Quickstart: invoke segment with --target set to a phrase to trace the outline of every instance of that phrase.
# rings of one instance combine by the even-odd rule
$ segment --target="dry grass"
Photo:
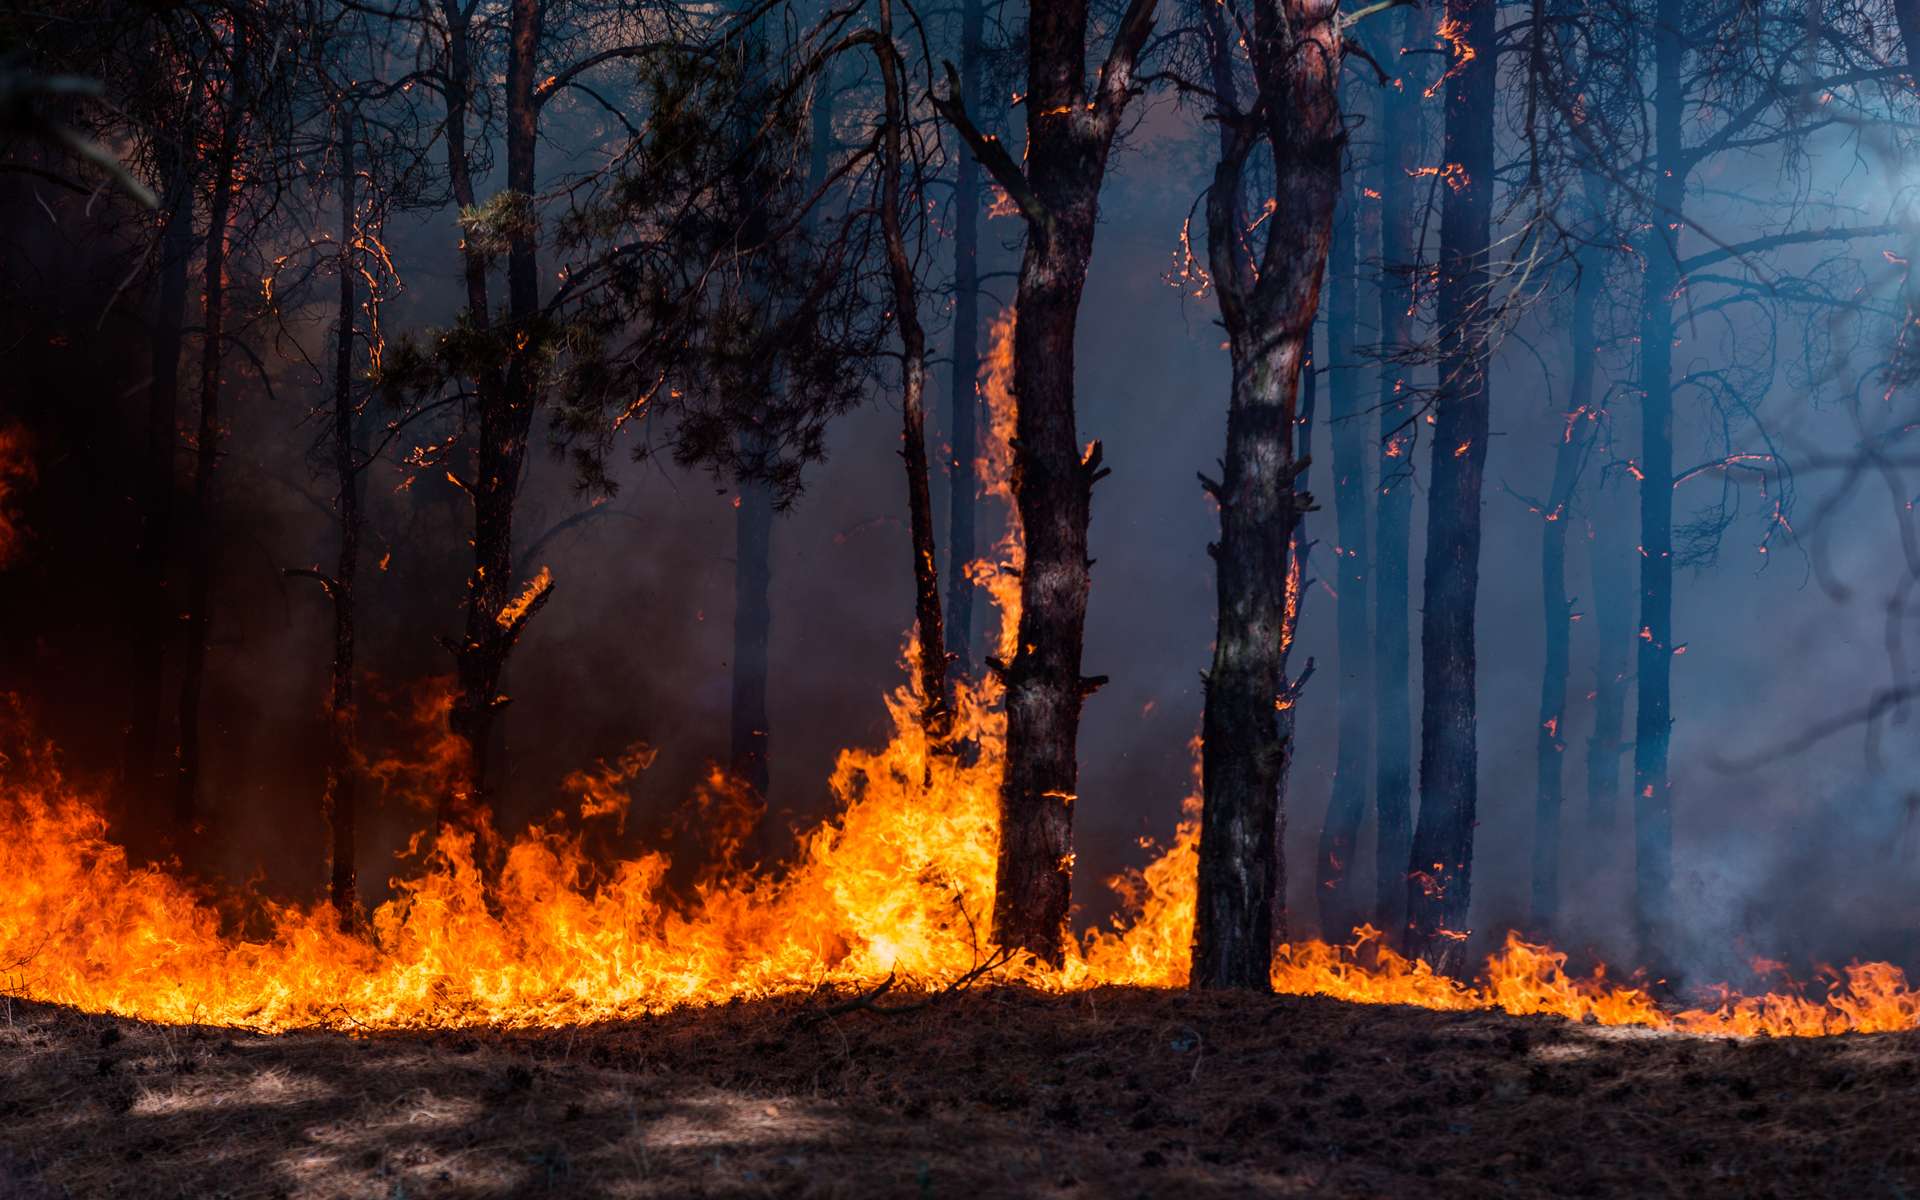
[[[1327,1000],[1105,990],[1064,997],[990,988],[896,1017],[858,1011],[807,1024],[829,999],[780,1001],[680,1013],[628,1025],[522,1033],[443,1032],[358,1039],[323,1033],[275,1037],[151,1026],[18,1002],[0,1010],[0,1200],[70,1196],[378,1198],[533,1196],[1298,1196],[1920,1196],[1918,1035],[1743,1043],[1569,1025],[1563,1021],[1350,1006]]]

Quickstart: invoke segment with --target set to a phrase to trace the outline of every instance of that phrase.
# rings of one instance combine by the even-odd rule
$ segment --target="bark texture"
[[[1442,198],[1439,295],[1440,359],[1435,399],[1421,646],[1423,670],[1419,813],[1408,876],[1408,949],[1443,966],[1451,966],[1467,933],[1477,789],[1475,620],[1481,539],[1482,490],[1488,433],[1487,333],[1490,317],[1489,272],[1494,174],[1494,0],[1449,0],[1444,17],[1454,31],[1444,92],[1446,125]]]
[[[442,822],[472,820],[486,805],[496,718],[506,701],[499,690],[510,652],[525,626],[551,594],[551,577],[543,573],[523,585],[515,576],[513,552],[514,513],[537,394],[540,301],[537,221],[533,212],[539,108],[535,92],[543,10],[543,0],[513,0],[509,8],[505,87],[508,326],[500,343],[500,362],[476,380],[478,427],[473,476],[466,486],[473,509],[474,567],[468,585],[465,635],[455,648],[457,688],[448,725],[467,745],[465,788],[448,797],[441,811]],[[465,133],[465,89],[471,85],[465,17],[450,35],[459,101],[449,98],[449,154],[456,163],[455,197],[470,207],[473,195]],[[486,321],[487,287],[484,258],[470,247],[466,260],[470,320]]]
[[[975,156],[961,153],[956,164],[954,203],[954,318],[951,371],[948,388],[948,553],[945,637],[952,679],[964,678],[973,668],[974,585],[965,571],[977,554],[976,513],[979,394],[979,235],[981,211],[981,169]],[[980,85],[985,0],[962,0],[959,74],[962,97],[977,95]]]
[[[1120,20],[1113,44],[1091,89],[1086,76],[1089,14],[1087,0],[1062,0],[1033,8],[1028,27],[1027,148],[1024,168],[995,140],[979,133],[967,116],[958,72],[949,69],[950,94],[938,105],[1023,213],[1027,234],[1018,287],[1013,374],[1017,401],[1013,487],[1025,545],[1017,648],[1012,662],[997,665],[1006,685],[1007,741],[994,912],[994,940],[1050,962],[1060,961],[1070,901],[1073,806],[1077,797],[1077,738],[1082,702],[1103,680],[1081,675],[1081,657],[1091,564],[1086,552],[1092,485],[1104,473],[1098,441],[1082,448],[1077,432],[1074,393],[1074,335],[1098,217],[1099,192],[1119,120],[1135,91],[1134,64],[1153,21],[1154,0],[1132,0]]]
[[[1332,232],[1345,136],[1338,95],[1342,47],[1333,4],[1319,0],[1254,5],[1250,54],[1258,95],[1253,114],[1233,114],[1207,201],[1209,261],[1229,348],[1233,376],[1222,478],[1206,484],[1220,508],[1221,536],[1211,550],[1216,563],[1218,610],[1214,656],[1207,676],[1203,726],[1203,795],[1192,982],[1195,987],[1269,988],[1277,896],[1284,896],[1281,789],[1291,749],[1290,711],[1299,689],[1287,676],[1287,658],[1299,595],[1293,535],[1311,501],[1296,485],[1308,462],[1295,443],[1301,373],[1307,361]],[[1243,175],[1249,156],[1263,141],[1274,158],[1276,203],[1256,265],[1244,248]],[[1217,30],[1212,39],[1216,56],[1229,52],[1235,41]]]
[[[1672,801],[1668,768],[1671,715],[1673,532],[1673,406],[1672,359],[1675,299],[1681,283],[1677,241],[1689,165],[1682,140],[1682,66],[1684,5],[1678,0],[1658,0],[1653,31],[1655,79],[1654,112],[1655,158],[1654,216],[1641,246],[1644,266],[1640,336],[1640,385],[1642,400],[1640,483],[1640,610],[1633,776],[1636,856],[1634,919],[1645,962],[1656,963],[1671,920]]]
[[[206,241],[200,401],[195,450],[195,479],[187,514],[188,548],[185,647],[179,705],[179,744],[173,806],[173,830],[182,840],[191,836],[197,823],[201,744],[200,719],[210,621],[214,544],[210,531],[222,432],[221,412],[227,245],[240,121],[236,100],[230,95],[211,169],[208,230]]]
[[[1317,853],[1316,886],[1322,936],[1339,939],[1367,916],[1354,893],[1352,877],[1373,768],[1371,695],[1373,668],[1368,614],[1370,489],[1368,485],[1368,402],[1363,402],[1358,352],[1359,294],[1358,265],[1359,191],[1351,186],[1344,189],[1335,221],[1327,284],[1327,388],[1337,542],[1333,547],[1338,662],[1335,772]]]
[[[173,641],[176,618],[169,582],[169,552],[172,540],[179,430],[178,405],[189,269],[194,247],[194,212],[193,163],[184,146],[172,139],[161,139],[156,146],[168,181],[166,219],[160,238],[157,293],[154,308],[139,530],[136,548],[129,649],[130,699],[123,771],[124,803],[129,807],[152,808],[161,802],[158,764],[166,647]],[[193,106],[197,106],[200,91],[193,89]]]
[[[1373,922],[1395,938],[1405,925],[1407,872],[1411,845],[1412,738],[1411,715],[1410,542],[1414,488],[1412,467],[1416,433],[1411,367],[1397,358],[1414,344],[1412,275],[1419,252],[1419,208],[1413,175],[1423,156],[1418,56],[1403,55],[1390,68],[1400,72],[1397,83],[1382,90],[1380,334],[1383,358],[1377,403],[1378,478],[1372,570],[1374,592],[1376,887]],[[1395,40],[1401,48],[1422,45],[1426,37],[1428,20],[1417,7],[1400,9]]]

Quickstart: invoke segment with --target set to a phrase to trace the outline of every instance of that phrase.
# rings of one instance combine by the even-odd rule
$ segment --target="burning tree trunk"
[[[1356,348],[1358,316],[1358,189],[1346,187],[1336,217],[1328,267],[1327,300],[1328,383],[1337,535],[1336,562],[1337,647],[1340,666],[1335,774],[1319,844],[1316,886],[1323,936],[1340,937],[1363,918],[1350,884],[1360,827],[1364,819],[1372,760],[1370,696],[1373,672],[1368,614],[1368,505],[1366,405],[1362,403]]]
[[[1377,762],[1375,800],[1377,818],[1375,924],[1393,936],[1404,926],[1407,867],[1411,845],[1412,740],[1410,715],[1411,637],[1408,613],[1415,421],[1408,367],[1397,359],[1413,342],[1413,270],[1419,251],[1419,211],[1413,179],[1423,153],[1417,58],[1403,55],[1397,65],[1402,77],[1382,92],[1380,336],[1384,363],[1377,405],[1380,464],[1372,570],[1375,594],[1374,648]],[[1419,9],[1410,5],[1401,9],[1395,41],[1402,47],[1415,47],[1425,39],[1427,21]]]
[[[1557,917],[1564,781],[1565,722],[1573,608],[1566,586],[1566,544],[1572,502],[1594,429],[1593,357],[1591,344],[1574,348],[1572,377],[1556,449],[1551,487],[1540,512],[1543,519],[1541,569],[1544,652],[1536,745],[1535,835],[1532,866],[1531,921],[1536,932],[1550,931]],[[1591,335],[1601,280],[1597,262],[1577,260],[1578,277],[1573,302],[1573,326],[1576,342],[1583,328]]]
[[[156,801],[156,763],[164,685],[164,654],[175,622],[168,584],[168,552],[171,540],[178,436],[178,396],[188,277],[194,239],[193,158],[183,145],[172,139],[161,139],[159,149],[167,194],[167,212],[160,240],[158,268],[159,287],[154,314],[140,526],[135,558],[135,606],[129,626],[133,633],[129,648],[131,688],[123,777],[129,803],[150,804]],[[199,89],[194,87],[188,111],[198,108]]]
[[[943,741],[949,733],[946,647],[943,632],[925,429],[924,398],[926,339],[919,317],[919,294],[901,223],[901,177],[906,133],[905,71],[893,43],[891,0],[879,0],[878,57],[884,85],[883,128],[881,132],[881,219],[897,325],[902,345],[903,456],[907,475],[923,724],[930,740]]]
[[[958,73],[948,66],[951,95],[935,102],[1021,211],[1028,232],[1018,288],[1013,387],[1017,398],[1014,486],[1026,551],[1016,654],[997,668],[1005,680],[1008,722],[994,919],[995,941],[1053,963],[1060,960],[1069,904],[1072,857],[1072,810],[1077,788],[1077,733],[1082,702],[1104,680],[1080,675],[1090,564],[1086,545],[1092,485],[1104,474],[1097,440],[1083,450],[1077,438],[1074,399],[1074,333],[1097,222],[1098,196],[1114,134],[1135,89],[1134,64],[1150,28],[1155,0],[1130,0],[1090,98],[1085,73],[1088,7],[1084,0],[1035,6],[1029,21],[1028,136],[1024,170],[997,140],[981,135],[968,118]]]
[[[979,279],[978,252],[981,199],[980,167],[972,154],[960,154],[956,166],[954,202],[955,303],[951,373],[948,390],[948,472],[949,534],[945,638],[953,679],[963,678],[972,670],[973,584],[966,571],[976,554],[975,463],[979,406]],[[985,0],[961,0],[960,96],[976,95],[980,82]]]
[[[1434,414],[1422,633],[1423,674],[1420,803],[1408,879],[1408,950],[1446,964],[1466,933],[1477,795],[1475,616],[1481,536],[1482,487],[1488,428],[1487,382],[1495,95],[1494,0],[1448,0],[1441,29],[1452,51],[1445,86],[1446,116],[1439,286],[1440,360]]]
[[[492,202],[490,218],[503,229],[507,246],[508,317],[512,340],[501,342],[502,367],[485,367],[476,385],[479,425],[474,478],[465,485],[474,511],[474,571],[469,583],[465,637],[455,648],[457,690],[449,717],[449,728],[467,744],[466,794],[447,797],[441,819],[470,817],[486,800],[489,755],[496,715],[505,702],[499,690],[507,659],[525,625],[551,595],[552,577],[544,570],[516,591],[512,540],[514,511],[537,392],[539,290],[534,199],[538,105],[535,89],[543,0],[513,0],[509,13],[506,83],[506,193]],[[472,184],[466,159],[464,88],[471,85],[465,20],[451,35],[454,57],[448,111],[450,154],[457,161],[456,198],[471,208]],[[470,319],[486,320],[485,260],[471,244],[466,257]]]
[[[1219,505],[1222,537],[1212,549],[1217,571],[1218,625],[1203,718],[1203,793],[1192,981],[1196,987],[1270,987],[1276,892],[1284,887],[1278,836],[1283,826],[1280,792],[1291,744],[1280,718],[1293,705],[1300,684],[1287,680],[1287,665],[1298,568],[1293,556],[1295,528],[1311,500],[1296,486],[1308,460],[1295,452],[1296,405],[1328,253],[1346,135],[1337,98],[1342,49],[1334,5],[1321,0],[1255,4],[1249,54],[1258,93],[1253,113],[1223,112],[1218,116],[1228,130],[1207,202],[1209,260],[1233,366],[1227,441],[1221,481],[1205,483]],[[1264,139],[1274,159],[1276,202],[1256,269],[1243,245],[1242,175],[1249,155]],[[1216,62],[1238,39],[1211,37]]]
[[[1668,757],[1671,724],[1673,493],[1673,419],[1672,348],[1675,332],[1673,307],[1681,279],[1677,244],[1688,169],[1682,138],[1682,35],[1679,28],[1685,11],[1679,0],[1658,0],[1654,25],[1654,168],[1653,211],[1642,249],[1644,265],[1639,336],[1642,409],[1640,480],[1641,549],[1634,782],[1636,846],[1635,924],[1647,962],[1655,960],[1670,917],[1672,818]]]
[[[213,163],[206,245],[200,407],[197,430],[195,482],[188,509],[189,548],[186,641],[179,709],[179,750],[173,813],[175,833],[183,839],[192,833],[195,824],[201,756],[200,709],[205,674],[214,547],[207,528],[212,517],[214,484],[221,438],[221,371],[223,366],[226,253],[240,118],[236,93],[230,93],[222,115],[222,128]]]

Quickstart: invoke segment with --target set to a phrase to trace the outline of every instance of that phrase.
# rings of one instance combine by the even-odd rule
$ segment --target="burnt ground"
[[[723,1197],[1540,1196],[1920,1196],[1920,1034],[1741,1042],[1575,1025],[1560,1020],[1346,1005],[1332,1000],[1104,990],[1061,997],[998,988],[942,997],[907,1014],[822,1013],[831,1001],[792,999],[682,1012],[629,1024],[523,1033],[435,1032],[355,1038],[329,1032],[278,1036],[152,1026],[18,1001],[0,1002],[0,1200],[54,1197]]]

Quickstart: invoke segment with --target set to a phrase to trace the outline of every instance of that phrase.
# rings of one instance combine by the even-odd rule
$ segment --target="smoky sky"
[[[1859,726],[1751,771],[1725,767],[1862,705],[1895,681],[1885,605],[1906,571],[1896,520],[1909,496],[1878,480],[1760,554],[1768,502],[1751,483],[1714,564],[1678,574],[1673,762],[1677,896],[1697,972],[1730,977],[1755,953],[1806,962],[1916,957],[1912,721],[1884,725],[1875,763]],[[1082,925],[1112,912],[1102,878],[1145,859],[1139,839],[1168,840],[1188,792],[1215,614],[1209,543],[1218,521],[1195,476],[1214,473],[1224,440],[1228,366],[1212,303],[1168,283],[1181,228],[1209,171],[1210,136],[1188,113],[1159,102],[1115,156],[1078,331],[1077,381],[1082,438],[1102,438],[1113,474],[1095,490],[1086,671],[1112,680],[1087,703],[1082,731],[1076,896]],[[509,666],[503,817],[509,826],[551,812],[563,774],[643,740],[661,753],[639,786],[633,845],[661,831],[727,742],[734,493],[728,482],[654,461],[620,466],[620,491],[600,515],[554,537],[530,566],[550,565],[558,584]],[[333,551],[328,481],[313,455],[320,393],[312,374],[278,365],[271,395],[248,370],[232,367],[231,440],[217,499],[220,546],[208,693],[205,791],[224,873],[288,896],[321,890],[321,711],[331,636],[323,597],[281,568],[327,562]],[[897,402],[880,387],[869,405],[842,420],[774,539],[770,823],[777,832],[830,814],[827,780],[837,750],[881,741],[912,602]],[[110,600],[130,545],[99,522],[126,521],[128,441],[145,368],[137,318],[90,324],[116,258],[102,249],[95,290],[54,306],[65,333],[13,314],[38,339],[63,335],[100,361],[79,372],[71,355],[7,385],[8,406],[37,430],[47,451],[26,562],[0,578],[29,649],[8,671],[16,686],[45,691],[48,721],[78,775],[111,772],[124,705],[114,673],[121,620]],[[1546,494],[1568,376],[1564,308],[1548,299],[1509,330],[1496,355],[1478,615],[1480,787],[1472,925],[1486,935],[1523,922],[1532,831],[1542,640],[1539,517],[1518,497]],[[362,626],[371,738],[392,750],[409,686],[451,667],[435,638],[458,630],[466,561],[465,501],[442,480],[373,472]],[[1854,385],[1886,351],[1884,328],[1798,368],[1804,330],[1738,314],[1684,325],[1681,371],[1777,352],[1773,387],[1752,399],[1787,455],[1842,452],[1858,442],[1857,398],[1876,429],[1900,418],[1899,402]],[[1630,820],[1605,833],[1588,827],[1583,783],[1593,664],[1591,521],[1632,519],[1630,498],[1599,507],[1584,500],[1570,530],[1568,568],[1577,621],[1567,720],[1563,946],[1629,959]],[[1333,638],[1331,460],[1323,385],[1308,486],[1324,506],[1307,519],[1317,549],[1293,665],[1317,667],[1300,703],[1288,818],[1289,899],[1297,932],[1316,930],[1310,856],[1331,783],[1340,665]],[[391,331],[445,322],[458,307],[456,232],[446,212],[405,216],[391,232],[406,287],[384,313]],[[1718,189],[1847,190],[1885,207],[1904,185],[1894,166],[1835,145],[1816,153],[1812,185],[1781,180],[1764,164],[1710,181]],[[564,458],[534,454],[518,514],[521,546],[586,506]],[[385,860],[423,816],[392,800],[362,820],[362,879],[378,895]],[[1638,452],[1630,350],[1617,332],[1603,356],[1620,458]],[[1011,296],[1019,222],[1000,218],[983,226],[989,313]],[[1719,421],[1681,395],[1676,462],[1714,458]],[[1795,476],[1801,515],[1842,484],[1843,471],[1804,469]],[[945,460],[945,361],[934,364],[933,457]],[[1411,613],[1417,639],[1425,488],[1416,492]],[[1847,251],[1874,287],[1890,282],[1878,242]],[[1714,201],[1705,210],[1725,228],[1757,221],[1759,209]],[[1679,514],[1719,497],[1718,476],[1682,486]],[[1608,306],[1632,309],[1631,271],[1610,274]],[[319,319],[278,336],[316,348],[327,327]],[[1370,895],[1372,819],[1356,870]],[[1372,396],[1375,365],[1368,361],[1330,366],[1360,372]],[[983,500],[983,551],[1001,521]],[[13,239],[53,239],[20,217]],[[87,224],[68,204],[45,219]],[[934,480],[944,538],[945,481]]]

